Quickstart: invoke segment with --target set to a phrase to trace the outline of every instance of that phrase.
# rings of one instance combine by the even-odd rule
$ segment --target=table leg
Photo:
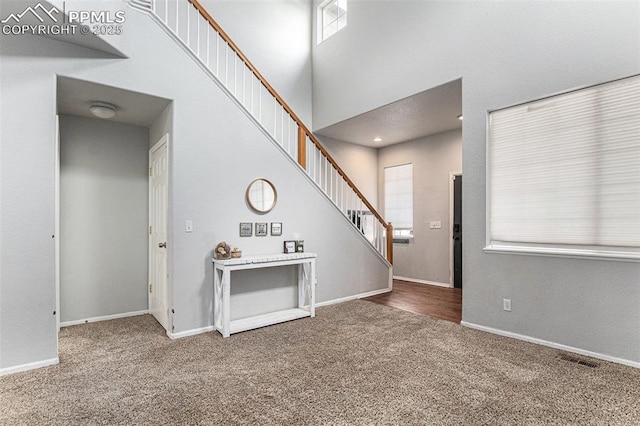
[[[222,307],[223,337],[225,338],[230,336],[230,279],[231,271],[223,269],[222,274],[222,288],[223,292],[222,301]]]
[[[306,304],[307,295],[306,290],[307,290],[306,283],[306,272],[303,264],[298,264],[298,308],[304,308]]]
[[[221,279],[222,271],[216,267],[214,267],[214,328],[222,333],[222,284]]]
[[[311,317],[315,317],[315,300],[316,278],[316,268],[315,259],[312,259],[310,263],[310,273],[307,278],[307,282],[309,287],[309,309]]]

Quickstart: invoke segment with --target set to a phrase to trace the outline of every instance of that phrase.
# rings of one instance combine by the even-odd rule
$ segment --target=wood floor
[[[391,292],[361,299],[408,311],[415,313],[438,318],[458,323],[461,321],[462,303],[462,289],[440,287],[436,286],[412,283],[398,280],[393,280],[393,292]]]

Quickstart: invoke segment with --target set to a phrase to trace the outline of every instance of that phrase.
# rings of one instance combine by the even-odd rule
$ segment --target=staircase
[[[267,136],[299,165],[306,174],[344,216],[389,264],[393,263],[392,225],[386,222],[306,126],[197,0],[160,1],[156,0],[128,0],[132,7],[149,15],[180,45]]]

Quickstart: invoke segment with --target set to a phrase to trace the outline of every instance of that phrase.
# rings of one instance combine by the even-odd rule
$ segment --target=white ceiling
[[[462,128],[462,121],[457,118],[462,112],[462,93],[461,80],[459,79],[425,91],[316,131],[318,135],[365,146],[380,147],[416,139],[454,129]],[[372,140],[377,137],[383,137],[382,142],[376,142]]]
[[[117,114],[111,121],[133,124],[148,127],[169,104],[170,100],[150,95],[130,91],[81,80],[65,77],[58,77],[57,84],[57,113],[85,117],[95,118],[89,111],[90,104],[95,101],[105,102],[115,105],[117,109]]]

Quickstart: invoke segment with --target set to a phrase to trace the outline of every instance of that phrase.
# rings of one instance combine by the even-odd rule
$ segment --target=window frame
[[[325,25],[324,16],[324,10],[333,3],[344,2],[346,8],[348,0],[323,0],[316,9],[317,17],[316,24],[317,22],[317,43],[318,45],[325,41],[331,37],[336,34],[347,26],[348,15],[348,11],[345,7],[345,11],[342,15],[338,15],[333,22],[337,23],[343,16],[345,20],[344,26],[337,28],[334,32],[330,34],[325,37],[325,29],[328,25]]]
[[[519,242],[509,242],[497,240],[492,240],[492,230],[491,226],[492,212],[492,184],[491,151],[492,147],[491,140],[491,116],[493,112],[526,105],[556,97],[635,77],[640,77],[640,73],[596,84],[586,85],[548,95],[500,108],[488,110],[486,114],[485,133],[485,168],[486,172],[485,187],[485,213],[485,246],[482,252],[489,253],[526,255],[550,257],[607,260],[630,262],[640,262],[640,247],[599,246],[574,244]]]

